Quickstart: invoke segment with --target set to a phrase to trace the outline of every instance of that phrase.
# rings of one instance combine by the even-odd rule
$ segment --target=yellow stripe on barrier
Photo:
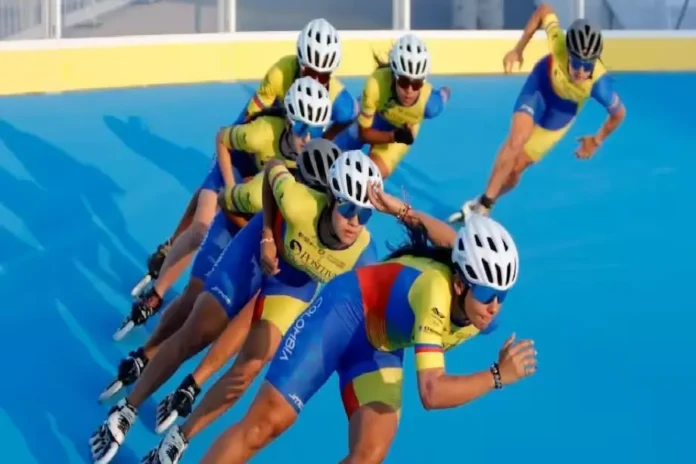
[[[293,34],[286,34],[283,39],[213,38],[187,37],[163,39],[141,38],[74,40],[35,42],[31,44],[1,44],[0,55],[3,71],[0,75],[0,95],[5,95],[174,84],[182,84],[260,79],[279,57],[295,52],[295,43]],[[447,37],[448,33],[433,33],[435,37],[424,35],[433,58],[432,72],[436,75],[496,74],[502,72],[502,57],[517,41],[516,32],[497,38],[492,34],[485,34],[481,37],[458,37],[456,32]],[[662,38],[622,38],[607,38],[603,59],[608,69],[616,71],[696,71],[696,38],[688,37]],[[338,74],[342,76],[365,76],[374,69],[373,49],[388,48],[394,38],[383,32],[378,39],[344,38],[343,59]],[[525,54],[525,64],[521,72],[528,72],[539,58],[547,53],[546,42],[541,36],[531,42]]]
[[[602,58],[609,70],[620,71],[696,71],[696,38],[656,38],[650,39],[616,38],[607,41]]]

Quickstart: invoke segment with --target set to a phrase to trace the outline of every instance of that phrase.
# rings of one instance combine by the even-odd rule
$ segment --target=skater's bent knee
[[[292,420],[274,411],[269,411],[265,416],[254,421],[254,423],[244,424],[245,431],[244,436],[245,444],[251,449],[258,450],[284,432],[285,429],[291,425]]]
[[[265,365],[265,361],[256,359],[257,360],[251,360],[241,363],[235,363],[225,375],[225,383],[233,384],[240,388],[246,388],[254,381]],[[228,399],[226,396],[226,401],[235,400],[238,395],[232,394]]]
[[[507,141],[507,146],[509,150],[517,154],[523,152],[524,148],[527,138],[525,134],[511,134]]]

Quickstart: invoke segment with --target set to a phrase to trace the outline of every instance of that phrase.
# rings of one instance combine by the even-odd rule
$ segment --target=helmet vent
[[[347,194],[351,199],[354,195],[352,179],[350,175],[346,174],[345,178]]]
[[[487,237],[487,241],[490,249],[494,252],[498,252],[497,246],[491,237]]]
[[[364,201],[365,192],[363,192],[363,187],[361,183],[357,183],[355,187],[356,187],[356,193],[355,197],[361,200],[362,201]]]
[[[470,276],[473,280],[478,280],[478,277],[472,266],[467,264],[468,265],[465,265],[466,270],[466,274]]]
[[[503,278],[502,271],[501,267],[497,264],[495,266],[496,271],[497,283],[497,284],[501,286],[503,285]]]
[[[488,262],[487,261],[482,259],[481,262],[483,266],[487,279],[488,282],[492,282],[494,280],[493,275],[493,273]]]

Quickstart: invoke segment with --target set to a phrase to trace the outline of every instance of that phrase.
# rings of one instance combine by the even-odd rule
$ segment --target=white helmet
[[[327,89],[311,77],[303,77],[295,80],[288,91],[285,96],[284,103],[287,113],[287,117],[294,122],[302,122],[312,126],[328,126],[331,120],[332,104]]]
[[[395,76],[404,76],[411,79],[418,80],[424,79],[429,75],[431,62],[431,58],[424,41],[412,34],[406,34],[398,39],[391,49],[390,56],[390,66]]]
[[[341,44],[337,31],[329,22],[322,18],[312,20],[303,28],[298,37],[297,44],[297,54],[300,64],[321,73],[332,73],[338,68],[341,58]]]
[[[340,155],[341,152],[337,145],[330,141],[322,138],[311,140],[302,151],[298,158],[297,163],[302,181],[309,187],[322,190],[328,187],[328,177],[330,168],[335,161]]]
[[[334,197],[338,199],[348,201],[358,206],[368,208],[374,208],[367,195],[369,182],[376,182],[380,187],[383,182],[381,174],[376,164],[360,150],[351,150],[342,153],[331,167],[329,174],[329,183],[330,189]]]
[[[465,221],[464,225],[457,233],[457,240],[452,252],[452,260],[469,283],[485,286],[500,291],[505,291],[511,288],[517,280],[519,269],[519,258],[516,246],[511,236],[503,226],[488,216],[477,214],[470,214]]]

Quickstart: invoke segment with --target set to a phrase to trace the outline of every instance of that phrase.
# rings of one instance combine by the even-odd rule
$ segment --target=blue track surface
[[[696,276],[693,219],[696,126],[694,74],[618,75],[616,83],[629,111],[626,123],[590,162],[574,160],[575,137],[594,132],[605,116],[600,108],[590,103],[569,136],[548,158],[527,173],[518,189],[500,203],[495,214],[510,228],[519,245],[522,262],[520,281],[504,311],[503,327],[489,337],[480,337],[448,354],[448,370],[463,373],[488,366],[511,330],[537,341],[541,366],[535,377],[460,409],[426,413],[418,401],[414,375],[408,375],[404,417],[388,462],[546,463],[627,462],[639,463],[692,462],[695,369],[692,327],[696,318],[689,288]],[[87,440],[108,410],[95,401],[102,388],[112,379],[118,360],[147,337],[143,328],[121,343],[111,342],[111,335],[129,309],[129,290],[142,274],[146,257],[170,232],[209,165],[215,130],[236,118],[252,87],[239,84],[146,89],[0,99],[0,344],[4,374],[0,380],[0,436],[2,463],[89,463]],[[484,186],[495,153],[507,131],[511,107],[523,78],[455,77],[435,80],[453,87],[452,103],[443,116],[426,124],[416,145],[389,183],[392,190],[404,189],[415,205],[443,218]],[[295,426],[255,459],[262,462],[335,463],[346,453],[347,432],[335,378],[308,406]],[[140,418],[114,462],[135,462],[159,440],[152,431],[154,405],[178,384],[197,357],[142,408]],[[197,462],[217,434],[243,414],[257,386],[233,410],[193,442],[183,462]],[[400,232],[393,220],[379,217],[372,224],[381,243],[399,240]],[[362,81],[352,80],[347,85],[358,96]]]

